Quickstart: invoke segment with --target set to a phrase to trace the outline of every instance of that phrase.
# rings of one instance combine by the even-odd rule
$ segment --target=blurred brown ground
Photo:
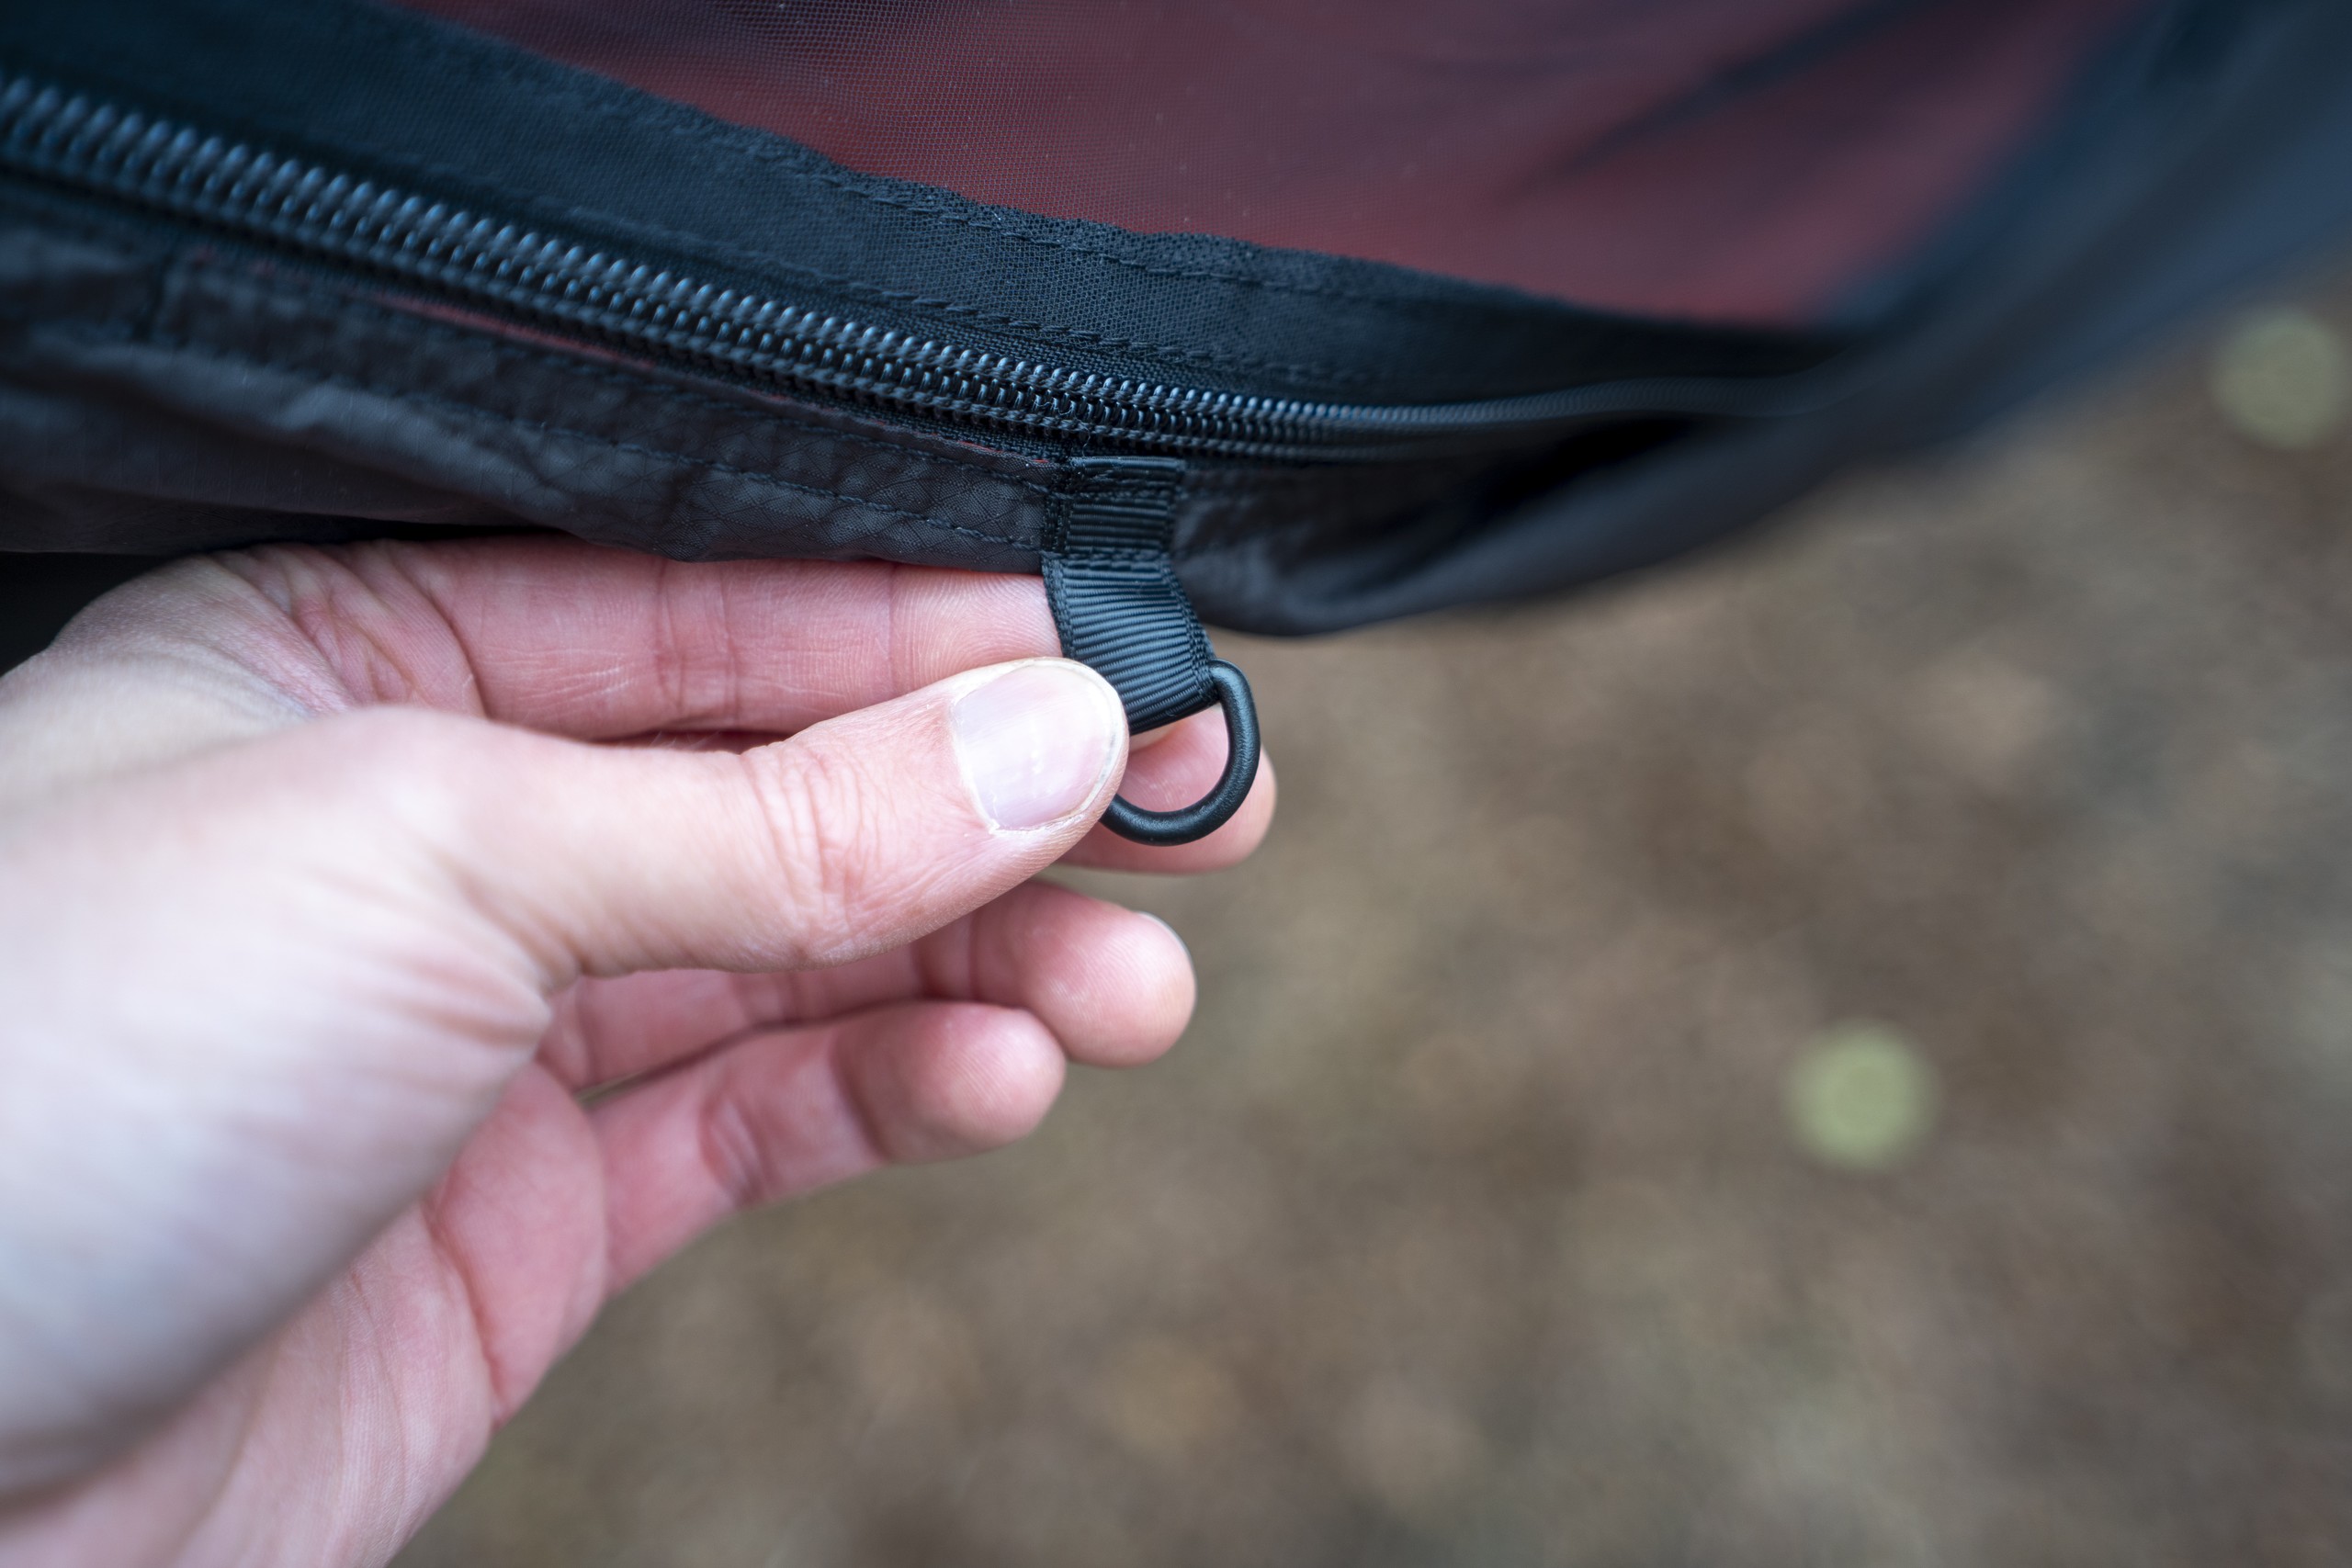
[[[1283,777],[1283,820],[1254,864],[1195,885],[1114,884],[1182,930],[1200,961],[1203,1003],[1180,1053],[1139,1075],[1083,1074],[1034,1141],[969,1166],[900,1172],[732,1224],[617,1303],[402,1563],[741,1568],[1149,1568],[1153,1565],[2315,1564],[2352,1562],[2352,436],[2283,454],[2233,432],[2207,390],[2211,330],[1960,453],[1849,482],[1734,550],[1568,603],[1291,645],[1227,641],[1257,682]],[[1902,1032],[1941,1085],[1934,1129],[1895,1168],[1861,1174],[1808,1157],[1783,1107],[1790,1066],[1826,1028],[1865,1018]],[[2305,291],[2322,317],[2352,326],[2352,287]]]

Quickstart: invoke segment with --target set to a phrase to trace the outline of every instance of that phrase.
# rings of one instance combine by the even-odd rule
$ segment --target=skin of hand
[[[1204,794],[1225,756],[1214,712],[1129,748],[1116,698],[1097,674],[1061,660],[1037,581],[871,564],[676,564],[550,538],[261,549],[181,562],[107,596],[0,687],[0,1563],[381,1563],[415,1530],[609,1297],[726,1214],[895,1163],[955,1157],[1018,1139],[1045,1115],[1070,1062],[1121,1066],[1157,1057],[1187,1022],[1194,987],[1182,944],[1159,922],[1032,878],[1054,862],[1184,872],[1227,865],[1255,847],[1272,811],[1270,770],[1235,821],[1196,845],[1145,851],[1093,826],[1114,791],[1161,809]]]

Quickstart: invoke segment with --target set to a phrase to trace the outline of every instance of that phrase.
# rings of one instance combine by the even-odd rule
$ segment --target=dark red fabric
[[[2147,0],[403,0],[550,56],[811,145],[854,169],[938,185],[984,201],[1155,232],[1202,232],[1387,261],[1600,306],[1702,319],[1780,321],[1815,318],[1921,243],[2024,145],[2086,62]]]

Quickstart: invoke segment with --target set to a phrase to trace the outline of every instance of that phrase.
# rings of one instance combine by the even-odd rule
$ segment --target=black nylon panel
[[[1101,374],[1340,401],[1425,402],[1507,396],[1633,375],[1783,375],[1819,363],[1845,344],[1844,335],[1712,326],[1594,310],[1395,266],[1184,233],[1151,235],[984,206],[928,187],[858,175],[783,139],[737,127],[422,17],[351,0],[76,0],[67,5],[0,4],[0,65],[292,155],[694,278],[925,339]]]
[[[1120,694],[1132,730],[1143,732],[1206,708],[1217,700],[1205,669],[1212,654],[1201,624],[1173,570],[1169,549],[1175,505],[1184,475],[1184,464],[1170,458],[1103,458],[1074,460],[1057,523],[1043,563],[1046,586],[1064,654],[1097,669]]]

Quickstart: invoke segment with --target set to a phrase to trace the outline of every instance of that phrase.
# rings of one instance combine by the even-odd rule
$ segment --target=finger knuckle
[[[1041,1122],[1060,1090],[1064,1062],[1058,1046],[1041,1022],[1023,1011],[992,1008],[962,1008],[942,1017],[931,1071],[916,1083],[910,1095],[910,1140],[923,1152],[916,1157],[939,1157],[998,1147],[1026,1136]]]
[[[699,1156],[724,1204],[732,1211],[749,1210],[770,1201],[786,1190],[786,1181],[775,1158],[775,1138],[756,1122],[744,1098],[722,1089],[707,1098],[697,1121]]]
[[[769,848],[769,880],[791,926],[802,933],[810,962],[831,962],[852,954],[859,914],[871,901],[882,860],[876,781],[857,755],[812,735],[807,744],[744,755]]]

